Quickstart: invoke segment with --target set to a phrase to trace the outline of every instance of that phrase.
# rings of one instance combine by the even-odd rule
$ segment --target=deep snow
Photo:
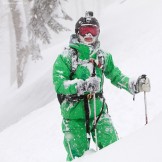
[[[155,117],[157,118],[153,121],[148,125],[147,125],[130,136],[125,138],[121,139],[115,143],[110,146],[103,149],[98,152],[94,153],[94,151],[90,151],[86,153],[83,157],[73,161],[82,162],[96,162],[100,161],[119,162],[119,161],[126,162],[161,162],[162,158],[161,149],[162,151],[162,142],[161,138],[162,134],[162,129],[160,124],[158,123],[162,123],[162,113]],[[89,154],[91,156],[85,156]]]
[[[111,85],[109,81],[105,81],[104,94],[109,107],[109,111],[121,140],[94,154],[92,151],[87,152],[88,155],[75,161],[107,161],[114,162],[119,161],[130,162],[162,162],[162,157],[160,153],[162,143],[161,136],[162,132],[161,127],[161,118],[162,106],[161,97],[162,99],[161,70],[162,66],[161,61],[162,45],[161,47],[162,37],[162,25],[161,21],[162,9],[162,0],[135,0],[117,1],[115,2],[99,11],[96,10],[99,21],[101,25],[101,33],[100,37],[101,45],[103,49],[112,53],[116,64],[124,73],[131,77],[136,77],[146,72],[151,81],[151,92],[147,94],[149,125],[145,126],[143,93],[136,95],[136,99],[134,102],[132,96],[123,90],[118,89]],[[65,162],[66,154],[62,143],[63,137],[61,130],[61,116],[57,100],[54,100],[55,94],[50,78],[52,74],[52,66],[56,57],[63,49],[67,44],[71,31],[62,35],[58,38],[60,45],[54,41],[54,46],[42,52],[44,59],[40,62],[36,63],[30,62],[26,70],[25,82],[21,89],[17,90],[14,86],[10,88],[6,86],[1,96],[0,109],[5,108],[0,115],[1,123],[8,125],[18,120],[20,121],[4,130],[0,135],[0,161],[5,162],[20,162],[50,161]],[[82,11],[77,13],[78,17],[83,16],[82,12],[89,7],[80,1]],[[75,22],[67,23],[72,30]],[[73,0],[66,7],[76,5]],[[34,110],[36,110],[21,120],[19,120],[25,115]],[[2,75],[4,82],[9,80]],[[5,52],[5,46],[1,47],[4,54]],[[64,42],[61,41],[63,36],[65,37]],[[3,60],[0,64],[4,67]],[[72,17],[75,11],[71,11]],[[1,55],[2,59],[7,57]],[[67,10],[72,10],[68,7]],[[78,18],[74,17],[74,20]],[[38,110],[34,109],[41,108]]]

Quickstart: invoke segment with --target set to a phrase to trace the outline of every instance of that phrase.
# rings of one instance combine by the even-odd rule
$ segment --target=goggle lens
[[[98,27],[96,26],[81,26],[79,29],[79,34],[83,36],[84,36],[89,33],[90,33],[94,36],[97,36],[98,35],[100,31]]]

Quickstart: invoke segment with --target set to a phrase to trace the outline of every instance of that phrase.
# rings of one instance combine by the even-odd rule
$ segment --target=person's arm
[[[70,80],[71,69],[70,64],[70,59],[66,59],[68,58],[63,56],[64,55],[59,55],[56,60],[53,67],[53,84],[55,85],[55,89],[58,94],[66,94],[64,95],[76,94],[77,92],[77,87],[76,89],[77,81],[78,80]]]
[[[71,59],[67,57],[62,56],[64,55],[59,55],[54,64],[53,69],[53,84],[55,85],[55,89],[58,94],[62,94],[69,95],[73,94],[82,95],[86,92],[90,93],[93,91],[99,91],[100,89],[99,85],[98,87],[100,81],[99,79],[95,77],[91,77],[85,80],[79,79],[70,80],[71,70]]]
[[[110,79],[112,84],[119,88],[121,88],[127,90],[129,92],[130,92],[129,85],[129,78],[127,76],[123,75],[119,68],[114,65],[113,59],[111,54],[107,54],[105,57],[105,64],[104,73],[106,77],[106,78]]]

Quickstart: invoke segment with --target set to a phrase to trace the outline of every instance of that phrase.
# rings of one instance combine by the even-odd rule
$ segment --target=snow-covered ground
[[[162,9],[162,0],[122,0],[110,1],[109,7],[105,0],[105,6],[99,2],[101,8],[98,10],[93,0],[86,2],[93,5],[93,7],[78,0],[77,3],[82,4],[78,10],[71,10],[70,6],[76,6],[75,0],[72,0],[64,6],[70,12],[73,19],[75,20],[82,16],[85,10],[90,10],[94,9],[101,26],[101,33],[100,37],[101,45],[103,49],[112,53],[116,65],[119,66],[123,73],[131,77],[136,77],[142,74],[147,74],[151,81],[151,92],[147,94],[148,113],[149,125],[145,126],[144,105],[143,93],[137,95],[134,102],[132,96],[123,90],[118,89],[111,85],[109,81],[105,81],[104,94],[109,107],[109,111],[115,126],[121,139],[117,142],[102,150],[94,154],[90,151],[82,158],[76,159],[76,161],[100,161],[98,160],[113,162],[119,161],[130,162],[162,162],[162,157],[160,153],[162,149],[162,142],[161,138],[162,134],[161,124],[162,114],[162,100],[162,79],[161,72],[162,66],[161,62],[162,52],[162,25],[161,21]],[[62,142],[63,136],[61,129],[61,115],[59,110],[59,106],[52,84],[52,65],[57,56],[68,43],[68,38],[72,32],[67,32],[58,36],[58,44],[53,40],[54,46],[43,51],[43,60],[37,63],[29,62],[27,66],[24,85],[17,91],[15,86],[10,87],[7,74],[9,69],[7,59],[9,51],[4,39],[3,44],[0,45],[2,53],[0,59],[6,61],[1,61],[0,76],[2,79],[0,83],[5,83],[0,85],[1,90],[0,97],[0,110],[4,110],[0,112],[0,129],[10,125],[7,129],[0,133],[0,162],[37,162],[35,161],[43,162],[61,162],[65,161],[66,155]],[[4,32],[5,28],[0,25],[0,34],[5,38]],[[73,29],[75,22],[68,22],[69,28]],[[77,12],[78,18],[76,16],[75,12]]]
[[[157,116],[155,120],[148,125],[144,127],[128,137],[126,137],[120,140],[113,144],[109,147],[107,147],[99,151],[94,154],[93,150],[88,151],[83,157],[73,161],[80,162],[96,162],[100,161],[119,162],[119,161],[124,162],[161,162],[162,160],[162,156],[161,152],[162,148],[162,142],[161,138],[162,134],[162,129],[160,123],[162,123],[162,113]]]

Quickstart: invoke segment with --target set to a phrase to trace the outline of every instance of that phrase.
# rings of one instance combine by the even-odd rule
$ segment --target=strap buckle
[[[88,94],[87,97],[88,101],[89,100],[93,98],[93,94]]]

